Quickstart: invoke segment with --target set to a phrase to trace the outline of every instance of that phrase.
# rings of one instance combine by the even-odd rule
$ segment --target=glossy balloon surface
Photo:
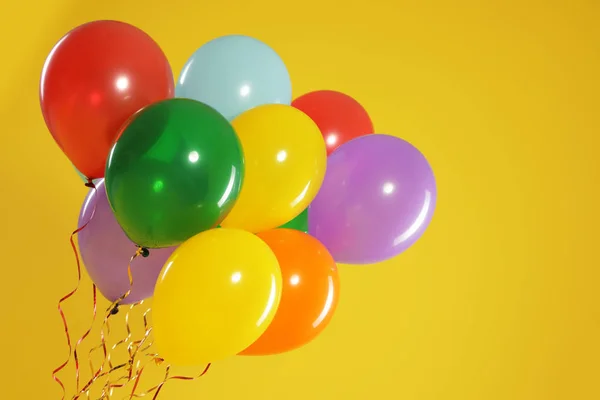
[[[337,262],[351,264],[367,264],[386,260],[401,253],[414,244],[425,231],[434,213],[437,196],[436,182],[430,165],[422,153],[408,142],[393,136],[376,134],[360,137],[340,146],[328,159],[327,173],[320,192],[310,206],[308,215],[309,232],[327,247]]]
[[[259,232],[278,227],[299,215],[310,203],[316,195],[324,178],[327,162],[325,144],[317,126],[308,116],[293,107],[284,105],[263,105],[247,111],[231,122],[242,144],[246,162],[246,169],[243,186],[239,197],[231,212],[222,223],[223,227],[238,228],[254,232]]]
[[[153,249],[147,257],[136,257],[131,264],[133,287],[130,282],[127,270],[131,257],[137,252],[137,246],[128,238],[119,225],[109,205],[103,179],[96,184],[96,189],[90,189],[83,203],[79,218],[79,226],[88,225],[78,235],[78,246],[82,260],[90,277],[104,297],[112,302],[117,300],[129,291],[129,294],[119,303],[124,304],[130,304],[152,297],[156,283],[164,264],[175,248]]]
[[[159,354],[170,363],[181,365],[197,365],[221,360],[237,354],[254,342],[263,334],[273,319],[281,298],[282,278],[277,259],[268,245],[256,236],[246,231],[221,228],[200,233],[181,245],[168,260],[157,283],[153,305],[154,336]]]
[[[117,219],[131,240],[141,246],[152,248],[169,247],[177,245],[202,231],[216,227],[233,207],[240,191],[244,172],[244,160],[241,146],[233,128],[227,120],[212,108],[202,103],[187,99],[169,99],[149,106],[136,114],[126,126],[114,147],[108,160],[105,180],[108,197]]]
[[[274,318],[264,334],[248,348],[243,351],[241,355],[266,355],[282,353],[296,349],[312,341],[325,329],[331,320],[336,309],[340,293],[340,283],[336,263],[325,247],[316,239],[307,234],[291,229],[274,229],[257,235],[267,243],[277,258],[279,263],[282,275],[282,298]]]
[[[351,97],[343,93],[330,90],[320,90],[305,94],[297,98],[292,102],[292,106],[306,113],[319,127],[326,143],[328,155],[343,144],[358,137],[374,133],[374,128],[370,117],[366,111],[358,101]]]
[[[179,77],[176,88],[176,96],[198,100],[212,106],[228,119],[231,120],[246,111],[263,104],[290,104],[292,95],[290,76],[284,63],[277,53],[266,44],[252,37],[241,35],[226,35],[210,41],[199,48],[188,60]]]
[[[57,144],[80,172],[87,178],[96,179],[104,176],[106,160],[122,125],[136,112],[147,105],[174,96],[173,74],[165,55],[153,39],[140,29],[126,23],[114,21],[95,21],[80,26],[67,33],[54,47],[47,58],[42,71],[40,86],[40,101],[45,121]]]

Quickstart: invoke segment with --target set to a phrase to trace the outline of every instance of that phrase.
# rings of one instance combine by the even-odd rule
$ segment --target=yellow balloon
[[[277,259],[267,244],[251,233],[242,230],[221,228],[205,231],[187,240],[174,252],[166,263],[157,282],[153,304],[153,330],[158,353],[170,363],[181,365],[197,365],[220,360],[238,354],[257,340],[264,332],[274,317],[281,297],[282,279]]]
[[[245,158],[245,173],[241,191],[233,208],[221,224],[222,227],[238,228],[253,232],[262,232],[279,226],[291,220],[301,213],[315,197],[323,181],[327,163],[326,145],[318,127],[306,114],[290,106],[278,104],[270,104],[257,107],[245,112],[233,120],[232,124],[236,131],[241,142]]]

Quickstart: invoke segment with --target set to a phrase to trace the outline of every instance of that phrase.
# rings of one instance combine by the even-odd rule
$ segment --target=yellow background
[[[379,132],[398,135],[417,145],[429,159],[438,178],[439,204],[430,230],[414,248],[394,260],[368,268],[342,267],[342,300],[331,327],[314,343],[289,355],[264,358],[235,358],[215,365],[205,378],[195,382],[170,382],[161,399],[228,399],[583,400],[600,398],[600,332],[598,232],[599,220],[600,78],[600,4],[595,0],[442,2],[327,0],[279,1],[101,0],[22,0],[3,3],[0,30],[1,169],[0,350],[1,399],[60,399],[58,388],[49,372],[62,361],[67,351],[55,301],[75,284],[75,267],[68,241],[86,190],[43,126],[37,98],[38,78],[44,58],[61,35],[77,24],[104,18],[121,19],[143,28],[163,46],[177,74],[190,53],[205,41],[227,33],[251,34],[271,44],[288,63],[296,95],[318,88],[338,89],[357,97],[369,111]],[[81,292],[66,307],[76,337],[90,324],[90,287],[87,278]]]

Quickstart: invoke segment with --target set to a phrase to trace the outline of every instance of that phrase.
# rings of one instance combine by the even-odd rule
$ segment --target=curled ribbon
[[[134,373],[135,367],[134,368],[135,356],[134,351],[132,350],[134,342],[131,341],[132,335],[132,331],[129,320],[130,320],[130,313],[137,307],[143,304],[143,299],[142,301],[132,304],[129,309],[125,317],[125,324],[127,335],[125,338],[117,342],[112,346],[110,351],[107,356],[107,362],[112,366],[111,355],[119,346],[129,342],[127,349],[128,356],[129,356],[127,372],[126,374],[116,379],[115,383],[111,382],[110,377],[107,380],[102,390],[102,396],[112,396],[113,390],[116,388],[120,388],[126,386],[132,379]],[[140,342],[144,339],[137,341]]]
[[[170,376],[170,372],[171,366],[169,365],[166,366],[165,373],[163,380],[157,385],[149,389],[145,392],[138,394],[133,393],[130,395],[130,399],[134,398],[144,397],[154,392],[154,397],[153,395],[152,400],[156,400],[162,389],[166,383],[170,380],[179,380],[192,381],[197,379],[203,376],[207,373],[210,368],[211,364],[209,363],[200,374],[192,377],[186,376]],[[156,358],[154,362],[160,363],[163,361],[161,358]]]
[[[77,282],[75,288],[60,299],[58,303],[58,310],[62,320],[69,353],[67,359],[60,365],[52,371],[52,379],[59,384],[62,390],[62,400],[64,400],[66,395],[66,389],[63,382],[58,377],[58,373],[64,369],[69,364],[73,350],[73,346],[71,341],[71,337],[66,316],[62,308],[62,304],[77,293],[81,284],[82,276],[81,264],[76,246],[74,240],[75,236],[84,229],[85,229],[93,218],[95,213],[95,208],[94,206],[90,219],[72,233],[69,240],[76,260],[77,272]],[[87,180],[86,187],[96,190],[95,186],[91,179]],[[76,365],[76,374],[79,375],[79,369]]]
[[[110,353],[107,348],[107,339],[110,334],[110,325],[109,318],[119,312],[119,304],[130,295],[133,284],[133,279],[131,267],[132,262],[139,256],[147,257],[149,253],[147,249],[139,247],[130,259],[127,268],[128,277],[130,285],[128,290],[111,304],[106,311],[102,326],[100,332],[101,340],[101,344],[91,350],[89,355],[90,365],[92,369],[92,377],[80,391],[74,396],[72,400],[77,400],[83,395],[89,395],[89,391],[94,383],[101,378],[106,377],[110,380],[110,373],[129,366],[132,360],[113,367]],[[104,358],[98,369],[94,371],[91,359],[91,353],[100,348],[103,349]],[[127,338],[114,345],[112,350],[124,342]],[[108,371],[104,371],[105,365],[108,365]]]
[[[81,261],[73,238],[88,226],[95,213],[95,207],[90,219],[70,235],[70,242],[76,259],[77,271],[77,283],[74,289],[59,300],[58,309],[63,323],[69,351],[68,359],[52,372],[52,377],[60,386],[62,390],[62,400],[66,398],[66,389],[64,384],[58,377],[58,373],[64,369],[69,364],[72,354],[75,362],[76,388],[76,393],[71,400],[77,400],[84,396],[90,400],[90,392],[95,382],[106,377],[99,400],[108,399],[113,395],[113,389],[122,388],[133,382],[133,387],[127,398],[131,400],[135,398],[144,397],[154,393],[153,400],[157,399],[164,385],[170,380],[179,380],[192,381],[205,375],[210,367],[209,363],[200,375],[191,377],[185,376],[171,376],[171,365],[166,365],[164,378],[160,383],[142,393],[136,393],[143,373],[147,365],[151,363],[162,365],[165,361],[156,354],[146,353],[153,344],[150,339],[152,328],[148,321],[148,314],[152,311],[148,309],[143,313],[144,334],[141,339],[132,341],[132,332],[130,324],[130,312],[141,305],[143,301],[131,305],[125,317],[126,337],[116,342],[109,350],[107,342],[111,332],[110,323],[110,318],[119,312],[119,307],[122,301],[130,295],[133,285],[133,279],[131,267],[132,262],[139,256],[148,257],[149,251],[145,248],[139,247],[129,261],[127,270],[130,288],[107,308],[100,331],[100,344],[88,351],[88,362],[92,376],[84,386],[80,389],[80,370],[79,347],[86,338],[91,334],[97,315],[97,288],[94,284],[92,288],[93,302],[92,325],[77,341],[73,347],[66,317],[61,305],[78,292],[82,278]],[[127,344],[128,361],[113,366],[112,353],[119,347]],[[102,350],[103,359],[98,368],[94,367],[92,356],[97,350]],[[115,380],[111,380],[111,374],[120,370],[127,370],[124,374]],[[149,361],[142,365],[141,356],[150,357]],[[96,190],[95,185],[89,180],[86,186]]]
[[[97,288],[95,284],[93,284],[93,309],[92,322],[89,329],[80,337],[75,346],[73,354],[75,363],[76,371],[76,389],[78,392],[80,384],[80,367],[78,355],[78,349],[82,342],[88,337],[92,330],[97,314]]]

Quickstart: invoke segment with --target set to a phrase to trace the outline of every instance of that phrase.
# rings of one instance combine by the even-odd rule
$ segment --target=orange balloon
[[[257,234],[271,249],[277,258],[282,272],[283,283],[281,300],[273,321],[259,339],[239,355],[270,355],[286,352],[303,346],[318,336],[329,323],[336,308],[339,297],[339,277],[336,263],[326,248],[315,238],[300,231],[289,229],[274,229]]]

